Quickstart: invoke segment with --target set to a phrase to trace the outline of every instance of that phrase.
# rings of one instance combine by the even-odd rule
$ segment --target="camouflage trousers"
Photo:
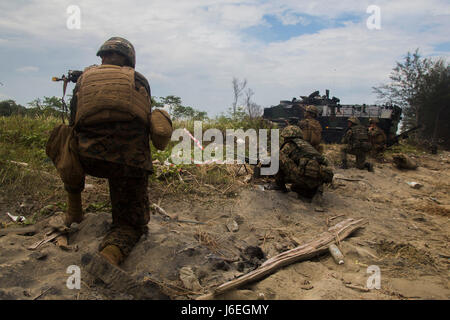
[[[342,163],[346,165],[347,163],[347,155],[350,154],[355,155],[356,159],[356,167],[359,169],[363,169],[365,168],[366,160],[367,153],[361,150],[356,150],[352,149],[347,146],[344,146],[341,150],[341,159]]]
[[[148,183],[148,172],[143,169],[86,157],[80,157],[80,161],[86,173],[93,176],[101,178],[107,178],[109,183],[109,188],[112,210],[112,226],[100,244],[99,251],[109,245],[115,245],[120,249],[124,257],[128,256],[142,235],[147,232],[147,225],[150,219],[149,208],[149,203],[147,191]],[[81,192],[83,189],[76,190],[66,185],[67,192]]]
[[[384,160],[384,154],[383,154],[385,150],[385,145],[372,145],[371,156],[378,161],[380,161],[380,162]]]
[[[316,193],[323,191],[323,183],[318,179],[313,179],[305,176],[301,174],[297,166],[292,165],[281,163],[281,167],[275,177],[276,183],[281,189],[285,190],[286,188],[285,183],[292,183],[291,191],[295,192],[300,196],[308,198],[313,198]]]

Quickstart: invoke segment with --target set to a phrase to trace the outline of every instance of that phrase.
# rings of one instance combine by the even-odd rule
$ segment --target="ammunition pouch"
[[[167,146],[170,140],[173,131],[172,122],[168,113],[164,110],[159,109],[155,109],[151,115],[151,127],[150,125],[151,138],[153,145],[159,150],[164,150]]]
[[[331,183],[333,179],[334,174],[331,168],[329,167],[321,166],[320,175],[321,179],[323,183]]]
[[[316,160],[308,159],[304,159],[307,161],[304,167],[304,176],[309,178],[316,179],[320,178],[320,165]]]
[[[79,160],[77,152],[77,142],[74,133],[73,127],[69,126],[65,124],[61,124],[53,129],[47,142],[46,147],[46,154],[53,162],[57,170],[59,175],[64,183],[74,188],[82,188],[84,184],[85,173]]]

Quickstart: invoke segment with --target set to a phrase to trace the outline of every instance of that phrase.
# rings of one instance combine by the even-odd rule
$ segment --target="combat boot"
[[[320,185],[317,189],[317,190],[312,199],[312,202],[320,206],[324,205],[323,204],[323,185]]]
[[[365,169],[366,167],[369,172],[374,172],[373,164],[368,162],[366,163],[365,164]]]
[[[267,190],[275,190],[280,191],[284,193],[290,192],[289,191],[284,184],[281,185],[275,182],[276,183],[271,183],[264,188]]]
[[[82,203],[81,198],[81,193],[68,193],[68,207],[65,220],[65,225],[69,227],[73,223],[80,223],[83,219]]]
[[[120,266],[119,265],[124,259],[124,257],[121,251],[117,246],[113,245],[107,245],[102,251],[101,249],[100,255],[105,258],[108,262],[116,266]]]

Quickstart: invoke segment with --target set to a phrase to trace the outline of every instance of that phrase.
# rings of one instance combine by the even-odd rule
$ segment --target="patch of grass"
[[[22,199],[24,195],[30,196],[35,199],[44,200],[52,196],[54,201],[65,198],[65,192],[52,162],[45,154],[45,146],[51,131],[54,127],[61,123],[60,118],[39,116],[17,116],[0,117],[0,193],[5,195],[12,202]],[[225,165],[190,165],[162,166],[155,165],[156,173],[149,178],[150,183],[162,191],[177,193],[180,192],[202,196],[214,191],[226,193],[232,192],[233,186],[236,181],[235,173],[239,166]],[[203,121],[203,132],[212,128],[220,130],[225,138],[226,129],[268,129],[272,128],[264,121],[241,118],[233,119],[229,117],[223,116]],[[171,161],[172,149],[179,141],[171,141],[165,151],[157,151],[151,143],[152,160],[158,160],[162,165],[167,160]],[[174,128],[185,128],[194,133],[194,121],[174,121]],[[191,140],[192,159],[197,146]],[[62,212],[66,210],[64,201],[60,207]],[[92,204],[90,209],[97,211],[96,204]],[[207,146],[209,142],[204,141],[202,146]]]
[[[62,120],[52,117],[35,116],[37,117],[16,115],[8,117],[0,117],[0,193],[5,195],[5,198],[12,203],[20,200],[25,196],[30,196],[35,199],[45,199],[59,192],[61,184],[58,176],[51,161],[45,154],[45,146],[51,131]]]
[[[85,211],[88,212],[97,212],[103,210],[107,210],[105,209],[111,210],[111,205],[109,201],[105,202],[95,203],[91,203],[86,207]]]
[[[419,155],[424,153],[425,151],[426,150],[421,147],[413,144],[411,144],[406,141],[403,141],[398,144],[394,145],[386,150],[385,153],[386,154],[392,155],[394,153],[402,153],[415,155]]]

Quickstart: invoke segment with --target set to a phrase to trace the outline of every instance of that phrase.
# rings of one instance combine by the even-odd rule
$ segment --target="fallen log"
[[[362,228],[365,223],[364,219],[355,220],[350,218],[343,221],[330,228],[325,232],[319,235],[317,239],[282,253],[265,261],[260,267],[240,277],[225,283],[215,288],[212,292],[197,298],[197,300],[209,300],[228,291],[239,287],[250,282],[253,282],[273,273],[277,270],[292,263],[309,259],[320,254],[328,251],[328,247],[329,245],[342,240],[358,229]]]

